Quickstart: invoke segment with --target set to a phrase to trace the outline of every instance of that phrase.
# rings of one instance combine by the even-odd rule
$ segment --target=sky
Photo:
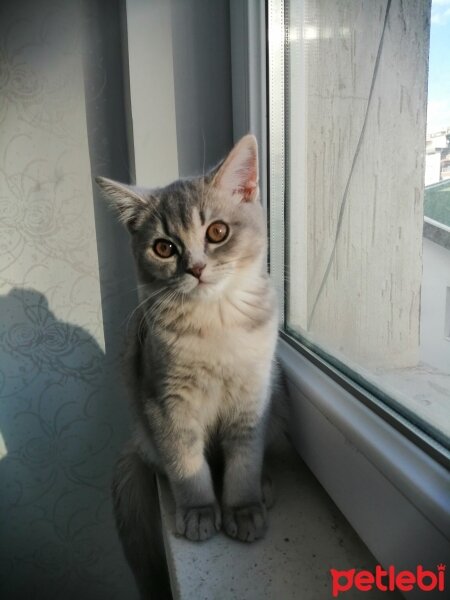
[[[450,126],[450,0],[433,0],[432,2],[429,68],[427,130],[431,133]]]

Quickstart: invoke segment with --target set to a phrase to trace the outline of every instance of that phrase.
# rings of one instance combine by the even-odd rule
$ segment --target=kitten
[[[266,512],[262,497],[261,473],[271,392],[272,367],[278,327],[276,299],[266,271],[266,220],[259,200],[257,142],[251,134],[238,142],[226,159],[206,175],[177,181],[163,188],[147,190],[100,178],[96,181],[118,211],[120,219],[129,228],[139,281],[140,304],[135,312],[126,357],[126,367],[135,421],[133,439],[117,467],[113,489],[117,521],[127,557],[136,572],[146,570],[141,558],[135,556],[139,537],[154,535],[146,525],[146,500],[153,468],[167,475],[175,500],[177,532],[192,540],[206,540],[221,528],[231,537],[250,542],[263,536],[266,525]],[[221,498],[216,497],[207,452],[211,445],[219,445],[223,454],[223,476]],[[134,518],[140,532],[129,531]]]

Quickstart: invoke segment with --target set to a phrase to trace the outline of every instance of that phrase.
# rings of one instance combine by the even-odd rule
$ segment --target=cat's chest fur
[[[199,376],[203,371],[203,375],[210,373],[210,378],[225,379],[230,382],[240,377],[251,378],[253,373],[266,370],[270,364],[277,331],[271,321],[256,329],[249,331],[230,328],[226,329],[209,330],[204,336],[184,336],[178,339],[175,346],[178,352],[177,362],[191,365],[200,369]]]
[[[164,393],[178,393],[181,387],[185,404],[201,421],[205,427],[212,426],[217,420],[242,411],[253,412],[256,417],[264,412],[268,399],[273,354],[277,336],[277,316],[271,289],[251,305],[240,301],[238,296],[229,300],[196,307],[191,313],[183,315],[179,331],[168,330],[160,333],[171,346],[171,358],[167,368]]]
[[[252,369],[267,368],[267,363],[271,361],[277,333],[277,317],[270,289],[268,292],[257,301],[251,304],[245,303],[237,296],[226,301],[197,306],[191,314],[185,315],[185,329],[172,336],[173,355],[176,363],[205,366],[218,377],[222,376],[231,377],[235,374]]]

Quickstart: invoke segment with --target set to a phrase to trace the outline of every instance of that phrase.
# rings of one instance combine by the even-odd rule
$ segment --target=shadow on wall
[[[57,319],[49,307],[46,297],[35,290],[15,288],[0,298],[1,325],[0,330],[0,516],[1,545],[0,550],[1,596],[10,600],[36,598],[86,598],[105,599],[134,597],[119,571],[111,568],[111,561],[118,553],[118,544],[111,513],[109,487],[112,465],[118,452],[117,433],[113,431],[111,409],[115,406],[117,361],[109,366],[104,353],[92,336],[83,328]]]

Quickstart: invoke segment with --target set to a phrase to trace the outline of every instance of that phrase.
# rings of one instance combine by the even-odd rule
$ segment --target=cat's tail
[[[118,532],[126,558],[134,574],[142,600],[171,600],[172,598],[162,536],[157,487],[155,471],[147,465],[133,448],[129,446],[119,459],[115,467],[112,485],[112,493],[115,519]]]
[[[289,393],[285,373],[279,364],[275,363],[273,371],[272,394],[271,393],[270,411],[268,415],[266,436],[265,441],[265,454],[262,485],[264,503],[268,509],[272,507],[276,501],[276,490],[273,484],[273,476],[282,468],[283,464],[290,461],[295,454],[290,435],[290,408]]]
[[[290,406],[288,386],[285,374],[280,364],[276,362],[273,369],[272,391],[266,438],[266,450],[271,454],[284,454],[291,445],[290,438]]]

